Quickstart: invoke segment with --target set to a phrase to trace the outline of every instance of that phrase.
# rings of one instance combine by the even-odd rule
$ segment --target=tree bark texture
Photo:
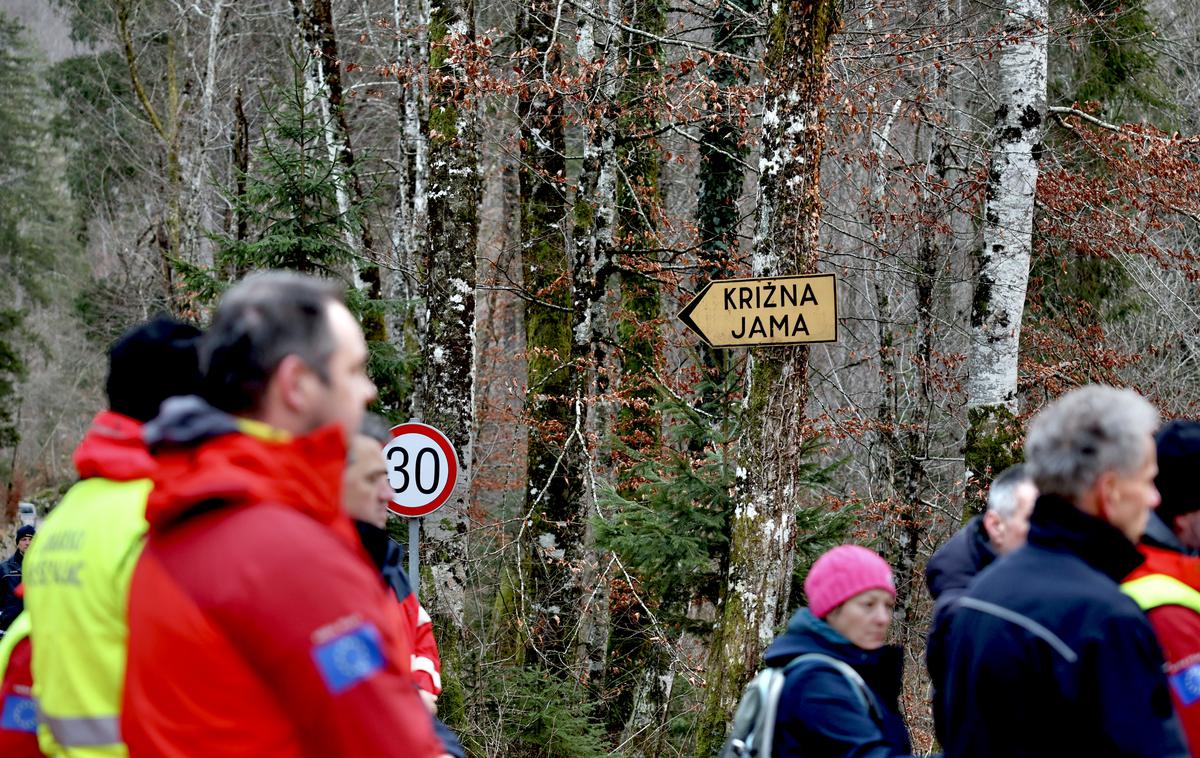
[[[747,125],[739,116],[736,98],[730,96],[729,88],[748,85],[749,68],[732,56],[744,56],[749,52],[754,40],[757,0],[722,0],[713,16],[715,28],[713,48],[726,56],[717,59],[710,70],[710,76],[720,89],[708,105],[699,145],[698,192],[696,221],[700,239],[698,254],[701,276],[696,283],[697,292],[710,279],[730,278],[734,271],[734,262],[738,256],[738,229],[741,219],[739,201],[742,197],[748,148],[741,138]],[[701,344],[699,348],[702,364],[716,376],[723,376],[729,369],[729,352]],[[703,402],[710,404],[714,398],[706,397]]]
[[[761,663],[761,655],[786,611],[794,553],[795,514],[807,492],[801,479],[804,461],[800,454],[808,388],[807,347],[764,348],[751,355],[746,402],[747,415],[738,476],[738,504],[732,519],[729,563],[720,622],[709,661],[706,708],[697,745],[697,755],[711,755],[719,748],[728,714],[732,714],[742,687]],[[763,144],[760,165],[759,210],[752,262],[755,277],[811,273],[817,266],[821,204],[820,165],[824,141],[823,115],[820,106],[826,80],[829,43],[839,24],[834,0],[795,0],[778,6],[770,22],[766,68],[769,73],[763,111]]]
[[[968,470],[977,474],[998,473],[1012,458],[1005,453],[1009,422],[1017,411],[1018,354],[1033,238],[1034,206],[1042,132],[1046,109],[1047,57],[1047,0],[1006,0],[1004,30],[1007,43],[1000,53],[1000,104],[997,108],[986,194],[983,239],[972,305],[970,354],[968,364],[967,403],[970,427],[966,454]]]
[[[468,531],[475,422],[474,390],[476,377],[475,352],[478,213],[482,191],[479,170],[479,134],[474,106],[462,98],[466,74],[458,60],[449,54],[450,44],[470,41],[474,38],[473,2],[452,0],[439,6],[435,16],[435,54],[429,65],[440,83],[433,89],[429,128],[431,161],[428,235],[421,276],[422,294],[427,314],[421,346],[424,367],[418,390],[425,420],[445,432],[459,453],[460,477],[449,503],[425,519],[427,540],[424,547],[434,586],[429,606],[441,630],[463,629],[467,563],[466,539]]]
[[[524,289],[528,294],[525,315],[528,373],[526,408],[529,432],[525,512],[517,544],[520,554],[515,572],[508,576],[517,585],[502,589],[500,601],[512,600],[510,614],[518,620],[525,654],[533,653],[542,664],[563,672],[572,668],[580,590],[577,564],[583,529],[579,461],[572,448],[576,443],[573,406],[571,304],[567,250],[566,172],[563,100],[550,78],[559,66],[557,4],[534,0],[520,12],[518,34],[523,43],[537,54],[525,60],[523,71],[526,88],[519,101],[521,167],[519,172]]]
[[[575,677],[594,686],[601,685],[607,661],[611,622],[609,599],[608,554],[597,547],[590,519],[601,517],[596,490],[615,476],[610,439],[613,429],[612,378],[615,372],[610,325],[616,322],[617,279],[614,243],[617,175],[616,152],[617,95],[620,80],[614,55],[620,32],[612,21],[619,18],[620,5],[617,0],[602,3],[586,0],[579,16],[576,50],[581,65],[588,70],[593,116],[584,123],[583,159],[575,198],[572,255],[572,345],[574,421],[581,463],[580,504],[585,521],[581,547],[579,620],[574,662]]]

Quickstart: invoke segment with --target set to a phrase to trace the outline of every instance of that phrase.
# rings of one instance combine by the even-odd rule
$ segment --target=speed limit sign
[[[455,451],[446,436],[434,427],[416,422],[408,422],[391,428],[392,438],[383,450],[388,466],[388,477],[393,493],[390,509],[398,515],[408,517],[424,516],[438,509],[449,499],[458,478],[458,461]]]

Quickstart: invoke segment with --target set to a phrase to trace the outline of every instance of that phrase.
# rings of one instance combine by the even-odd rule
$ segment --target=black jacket
[[[1163,660],[1151,627],[1136,604],[1118,590],[1118,582],[1143,560],[1133,544],[1115,527],[1083,513],[1061,497],[1042,496],[1035,505],[1028,544],[981,573],[957,604],[947,641],[947,678],[937,695],[944,718],[946,756],[973,758],[1034,756],[1181,757],[1187,754],[1162,671]]]
[[[897,709],[903,670],[903,653],[898,647],[888,646],[872,651],[863,651],[805,608],[792,617],[785,633],[774,641],[763,656],[768,666],[781,666],[802,653],[820,653],[845,661],[858,672],[872,691],[879,710],[879,719],[863,708],[848,679],[829,666],[800,664],[788,674],[780,699],[773,741],[773,755],[780,758],[831,758],[845,756],[860,758],[891,758],[911,755],[909,733]]]
[[[0,563],[0,631],[7,630],[10,625],[23,610],[23,600],[17,596],[15,591],[22,581],[23,553],[15,552],[8,560]]]
[[[926,567],[925,578],[931,597],[935,602],[932,622],[927,640],[926,661],[934,691],[933,710],[935,729],[940,742],[945,743],[944,716],[940,711],[940,700],[936,694],[943,686],[945,675],[945,647],[954,601],[965,593],[972,580],[984,569],[996,560],[997,554],[991,544],[983,524],[983,516],[975,516],[934,553]]]

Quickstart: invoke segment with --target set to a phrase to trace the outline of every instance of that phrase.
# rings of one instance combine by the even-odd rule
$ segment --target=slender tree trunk
[[[983,239],[972,307],[970,352],[968,362],[967,402],[969,426],[965,456],[968,470],[986,479],[1014,462],[1013,445],[1020,432],[1012,421],[1017,411],[1018,358],[1021,326],[1033,239],[1034,206],[1043,125],[1046,109],[1047,55],[1047,0],[1008,0],[1004,3],[1006,44],[1000,55],[999,107],[997,111],[986,197]]]
[[[212,180],[209,176],[209,139],[213,124],[213,109],[217,84],[217,65],[225,29],[223,22],[227,0],[213,0],[209,13],[209,22],[204,74],[201,90],[200,106],[197,116],[199,133],[187,160],[188,185],[182,219],[181,245],[185,259],[192,263],[205,267],[213,265],[212,246],[202,236],[202,230],[211,229],[211,203],[205,201],[207,192]]]
[[[173,276],[173,260],[181,256],[180,238],[182,222],[181,181],[182,175],[179,157],[180,123],[180,94],[178,85],[176,56],[177,34],[174,28],[166,30],[165,63],[165,76],[167,84],[167,103],[161,113],[151,100],[143,82],[130,24],[133,9],[129,0],[114,0],[118,33],[134,93],[149,123],[163,144],[165,164],[163,168],[166,176],[166,207],[164,216],[158,224],[154,235],[159,251],[159,270],[167,300],[175,311],[180,309]]]
[[[234,108],[234,119],[230,141],[232,146],[231,157],[235,197],[242,202],[246,192],[246,180],[249,168],[250,155],[249,140],[249,125],[244,111],[242,89],[240,85],[235,89]],[[246,240],[248,235],[248,223],[245,215],[238,210],[238,203],[230,210],[233,216],[230,226],[230,235],[239,242]],[[226,271],[230,281],[239,279],[248,272],[241,270]]]
[[[428,316],[421,345],[424,364],[419,391],[425,420],[447,433],[459,454],[461,476],[450,502],[425,520],[427,540],[424,547],[433,581],[430,606],[437,628],[445,632],[463,629],[467,565],[466,542],[468,531],[475,421],[474,389],[476,380],[475,351],[478,214],[482,191],[479,169],[479,133],[474,105],[462,99],[467,86],[465,70],[446,53],[450,45],[474,41],[474,8],[471,0],[448,0],[436,10],[435,25],[441,32],[430,68],[440,79],[433,91],[429,126],[431,161],[428,244],[425,251],[421,287]]]
[[[610,439],[613,429],[612,377],[616,374],[610,345],[613,338],[610,326],[616,318],[616,273],[614,243],[617,173],[615,140],[618,111],[616,101],[620,77],[614,55],[619,33],[615,24],[620,8],[617,0],[608,0],[607,5],[587,0],[580,11],[576,48],[580,64],[589,71],[594,118],[584,123],[583,159],[575,201],[572,278],[572,363],[576,368],[574,376],[574,413],[581,460],[581,517],[585,519],[581,545],[579,629],[573,669],[577,679],[597,685],[605,670],[611,624],[609,600],[608,554],[596,547],[592,519],[602,516],[597,500],[597,487],[614,479]]]
[[[618,124],[617,240],[620,265],[620,302],[616,333],[620,359],[619,392],[623,408],[615,428],[623,443],[649,457],[661,448],[661,416],[653,410],[659,394],[652,381],[661,364],[661,294],[659,285],[658,230],[662,213],[661,148],[655,135],[665,106],[662,100],[663,51],[659,39],[665,33],[667,5],[659,0],[629,0],[620,7],[621,17],[630,19],[620,49],[624,71],[618,101],[621,117]],[[627,691],[613,693],[612,715],[625,718],[621,741],[628,756],[655,755],[667,715],[668,697],[673,681],[672,660],[662,649],[669,644],[633,605],[613,625],[627,631],[612,643],[614,663],[624,672],[641,671]],[[629,476],[618,476],[617,484],[631,497]]]
[[[757,0],[722,0],[713,18],[716,30],[712,47],[725,55],[716,60],[709,74],[719,88],[715,99],[709,101],[699,145],[698,193],[696,221],[700,238],[699,253],[700,279],[695,283],[698,291],[710,279],[731,278],[738,252],[739,201],[742,197],[748,148],[742,139],[748,125],[740,121],[736,101],[730,90],[748,84],[748,66],[736,59],[749,53],[753,43],[756,21]],[[714,349],[700,345],[701,362],[714,377],[723,377],[730,369],[730,354],[728,350]],[[705,396],[703,403],[708,406],[715,398]]]
[[[339,55],[331,0],[292,0],[294,16],[309,56],[306,68],[306,88],[308,96],[317,102],[323,123],[326,146],[331,160],[337,168],[336,194],[339,213],[344,217],[352,213],[358,216],[359,226],[357,238],[349,228],[346,232],[346,246],[362,257],[357,269],[356,284],[368,299],[377,301],[383,298],[381,273],[374,259],[374,244],[371,226],[363,213],[368,199],[356,164],[345,100],[341,59]],[[364,330],[368,340],[379,341],[386,339],[386,327],[382,314],[370,313],[364,319]]]
[[[429,8],[425,0],[393,0],[393,21],[396,37],[395,66],[401,87],[397,103],[398,114],[397,167],[397,192],[392,221],[392,246],[396,256],[399,274],[395,295],[409,301],[416,296],[414,272],[425,245],[428,220],[429,159],[426,132],[428,127],[429,97],[427,69],[429,58]]]
[[[746,398],[747,430],[742,445],[737,507],[732,521],[730,555],[720,624],[709,662],[706,705],[696,755],[713,755],[723,738],[724,728],[742,687],[761,662],[761,654],[786,610],[794,554],[795,514],[807,495],[801,455],[808,384],[807,347],[763,348],[752,354]],[[795,0],[779,7],[770,24],[766,69],[770,72],[765,95],[758,221],[752,265],[756,277],[811,273],[817,266],[821,204],[820,169],[825,130],[820,105],[827,74],[827,59],[831,38],[839,24],[834,0]]]
[[[567,242],[566,172],[563,101],[553,81],[560,68],[558,39],[561,5],[533,0],[521,10],[517,34],[522,44],[536,53],[522,64],[525,87],[519,102],[521,168],[519,172],[524,289],[528,294],[525,313],[528,383],[525,411],[529,421],[525,511],[516,545],[519,553],[515,570],[507,574],[498,599],[509,619],[515,619],[522,644],[509,652],[519,658],[532,652],[541,664],[563,672],[574,664],[574,641],[579,605],[578,548],[582,538],[581,487],[574,420],[571,313]]]

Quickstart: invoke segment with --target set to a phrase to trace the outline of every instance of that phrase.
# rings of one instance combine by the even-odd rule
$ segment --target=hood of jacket
[[[1066,499],[1053,495],[1043,495],[1038,498],[1031,519],[1028,543],[1053,551],[1074,554],[1094,569],[1118,583],[1143,562],[1144,558],[1135,545],[1118,529],[1105,521],[1082,512]]]
[[[887,645],[875,650],[865,650],[855,645],[826,622],[818,618],[807,608],[802,608],[793,615],[785,632],[770,645],[764,655],[764,662],[770,666],[780,666],[800,654],[819,653],[842,660],[854,668],[871,688],[889,708],[895,709],[902,685],[903,667],[903,650],[897,646]]]
[[[259,422],[238,418],[217,410],[195,395],[168,399],[158,417],[144,426],[143,435],[158,464],[154,476],[154,486],[147,504],[146,516],[151,532],[164,531],[198,513],[266,502],[289,506],[322,523],[331,524],[347,543],[358,544],[357,536],[341,505],[341,485],[347,447],[340,427],[331,425],[297,438]]]
[[[935,600],[948,591],[965,589],[974,577],[998,557],[989,540],[983,522],[983,517],[979,515],[972,518],[967,525],[949,539],[929,560],[925,572],[927,585],[931,595]]]
[[[76,470],[81,479],[102,478],[118,481],[129,481],[151,477],[156,466],[142,437],[143,426],[139,421],[112,411],[104,411],[97,415],[80,443],[74,452],[73,459]]]

